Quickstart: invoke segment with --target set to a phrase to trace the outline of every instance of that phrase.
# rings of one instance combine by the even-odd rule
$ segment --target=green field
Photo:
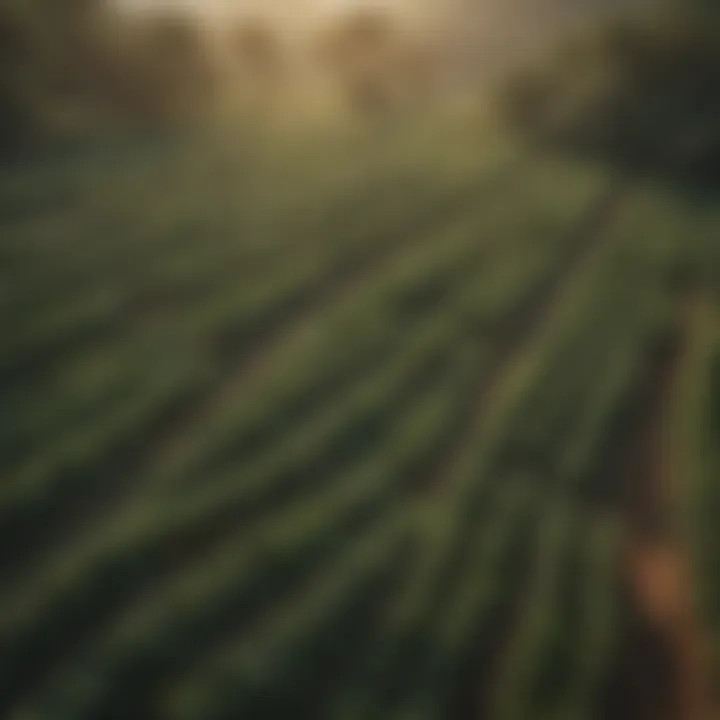
[[[0,717],[16,720],[212,720],[219,718],[335,720],[577,720],[613,718],[700,720],[720,685],[720,305],[720,201],[711,194],[618,175],[608,168],[541,153],[464,126],[418,128],[381,136],[269,142],[169,141],[84,151],[7,167],[0,176],[0,422]]]

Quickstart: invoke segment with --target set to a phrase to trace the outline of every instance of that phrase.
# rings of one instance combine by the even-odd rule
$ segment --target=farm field
[[[417,127],[379,136],[272,142],[177,141],[81,151],[7,167],[0,172],[0,546],[0,717],[12,720],[193,720],[302,718],[308,720],[604,720],[707,720],[720,716],[720,226],[719,196],[619,174],[602,166],[541,153],[465,127]]]

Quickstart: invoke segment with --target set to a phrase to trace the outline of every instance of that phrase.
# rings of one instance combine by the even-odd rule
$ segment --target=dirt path
[[[624,510],[628,524],[628,538],[626,552],[626,576],[631,625],[626,642],[622,672],[625,677],[615,689],[614,704],[620,717],[636,720],[714,720],[720,716],[713,693],[708,660],[707,638],[696,610],[691,552],[682,533],[680,518],[685,480],[682,476],[683,462],[677,423],[682,378],[686,372],[694,335],[697,300],[689,297],[683,304],[678,335],[658,352],[648,377],[642,414],[627,448],[632,450],[620,480],[626,484]]]
[[[677,706],[677,720],[713,720],[720,717],[713,692],[708,657],[707,637],[697,612],[691,553],[687,538],[679,530],[671,537],[660,539],[637,537],[631,548],[630,558],[633,594],[639,607],[657,630],[665,634],[675,654]],[[696,333],[697,319],[701,301],[696,297],[690,297],[685,302],[682,312],[683,338],[674,365],[662,389],[658,417],[657,453],[659,458],[655,474],[656,495],[654,503],[663,503],[675,520],[673,524],[677,528],[687,481],[683,476],[682,448],[676,420],[679,414],[681,380],[690,369],[688,362]]]
[[[711,688],[704,634],[695,611],[689,562],[684,549],[670,545],[664,547],[657,543],[644,546],[638,542],[632,549],[631,562],[632,592],[639,610],[645,617],[652,628],[666,638],[666,645],[674,654],[673,664],[675,669],[673,713],[676,720],[713,720],[719,716]]]

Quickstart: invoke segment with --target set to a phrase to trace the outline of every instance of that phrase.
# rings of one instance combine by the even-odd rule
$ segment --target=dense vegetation
[[[236,13],[219,22],[178,3],[140,12],[122,11],[114,0],[0,0],[0,159],[38,147],[111,136],[173,130],[223,121],[274,120],[297,111],[298,95],[304,105],[330,104],[337,115],[349,112],[363,116],[426,104],[437,88],[438,53],[432,38],[380,8],[356,8],[294,35],[269,16]]]
[[[163,128],[196,121],[211,114],[216,95],[215,71],[198,25],[192,16],[173,10],[158,11],[143,18],[120,14],[110,0],[0,0],[0,158],[29,147],[113,133]]]
[[[718,300],[720,211],[711,196],[688,196],[587,163],[560,159],[472,129],[429,127],[389,136],[282,143],[175,142],[80,153],[49,163],[26,163],[0,179],[1,443],[0,540],[6,549],[0,575],[0,715],[18,720],[277,718],[497,718],[504,720],[607,717],[660,718],[674,698],[676,675],[654,674],[650,692],[635,683],[625,654],[643,614],[625,581],[637,546],[670,541],[696,559],[704,626],[720,654],[720,567],[717,560]],[[655,426],[682,439],[677,472],[657,469],[661,444],[641,441]],[[677,487],[675,500],[660,504],[658,487]],[[664,409],[648,412],[661,394]]]
[[[712,3],[680,3],[662,12],[630,19],[621,15],[611,23],[599,24],[560,43],[560,48],[547,60],[515,76],[505,86],[505,117],[517,128],[546,144],[609,159],[634,170],[660,172],[673,179],[720,180],[720,95],[717,91],[717,78],[720,74],[720,15]]]

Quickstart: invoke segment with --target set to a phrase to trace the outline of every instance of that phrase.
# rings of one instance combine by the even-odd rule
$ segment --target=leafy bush
[[[213,88],[211,68],[200,32],[189,17],[170,12],[136,21],[120,16],[99,0],[0,0],[0,154],[34,142],[51,140],[132,125],[153,125],[186,118],[205,108]]]
[[[503,89],[502,104],[505,116],[512,125],[533,138],[558,146],[595,154],[634,168],[665,172],[720,175],[720,94],[717,90],[717,79],[720,75],[720,22],[712,13],[675,11],[648,18],[620,21],[573,38],[543,68],[527,70],[514,77]]]

